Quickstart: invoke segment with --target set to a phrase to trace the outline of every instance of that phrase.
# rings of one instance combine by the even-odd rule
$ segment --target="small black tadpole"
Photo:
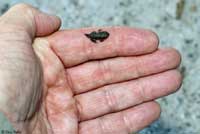
[[[101,31],[103,30],[99,29],[98,32],[94,31],[88,34],[85,34],[85,36],[91,40],[91,41],[95,43],[102,42],[108,38],[110,34],[106,31]]]

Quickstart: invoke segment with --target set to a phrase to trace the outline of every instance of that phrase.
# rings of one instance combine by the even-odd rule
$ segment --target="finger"
[[[76,65],[84,62],[90,60],[97,59],[101,59],[111,57],[120,56],[139,55],[148,53],[152,52],[157,49],[159,43],[157,35],[151,31],[133,28],[123,27],[113,27],[105,28],[107,27],[101,29],[108,32],[109,32],[110,36],[105,41],[97,43],[92,42],[92,41],[85,36],[86,33],[89,33],[93,31],[97,31],[99,29],[97,28],[91,28],[75,30],[67,30],[59,32],[56,33],[49,37],[48,36],[48,40],[50,43],[51,47],[60,58],[66,67],[68,67]]]
[[[170,71],[168,71],[163,73],[150,76],[139,79],[126,82],[106,86],[93,91],[82,94],[75,96],[78,105],[79,117],[81,121],[86,120],[87,120],[110,113],[119,111],[142,103],[148,101],[154,100],[158,98],[169,94],[174,92],[180,87],[181,83],[181,76],[179,72],[174,70]]]
[[[92,120],[81,122],[79,126],[79,134],[129,134],[133,132],[136,132],[142,129],[154,121],[159,117],[160,113],[160,108],[158,104],[154,102],[148,102],[129,109],[127,110],[116,113],[114,113],[97,118]]]
[[[106,60],[89,62],[66,70],[68,79],[70,82],[72,88],[76,95],[77,94],[82,93],[98,87],[117,82],[120,82],[137,78],[144,76],[161,72],[171,69],[176,68],[180,63],[180,55],[176,50],[172,49],[162,49],[164,50],[159,50],[156,52],[148,55],[135,57],[123,57],[110,59]]]
[[[20,30],[27,32],[31,37],[38,36],[44,36],[50,34],[60,28],[61,22],[59,18],[55,16],[49,15],[46,14],[41,12],[35,8],[27,4],[18,4],[14,6],[3,15],[0,20],[0,24],[4,26],[1,28],[4,28],[6,26],[11,27],[11,29]]]

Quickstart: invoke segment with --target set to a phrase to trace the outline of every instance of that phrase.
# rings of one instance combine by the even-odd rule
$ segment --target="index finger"
[[[150,53],[156,50],[158,47],[159,42],[158,37],[154,32],[147,30],[134,28],[124,27],[105,27],[103,28],[87,28],[70,30],[66,30],[60,31],[48,37],[47,36],[48,43],[49,42],[51,47],[54,51],[59,57],[62,61],[64,63],[65,67],[69,67],[91,60],[101,59],[120,56],[129,56],[140,55]],[[96,43],[86,36],[85,34],[89,34],[93,32],[98,32],[99,29],[103,30],[104,32],[108,32],[109,34],[108,38],[105,38],[105,40],[98,39],[97,38]]]

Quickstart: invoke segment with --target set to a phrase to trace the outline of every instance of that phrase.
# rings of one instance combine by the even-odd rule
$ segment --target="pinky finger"
[[[129,109],[119,112],[106,115],[92,120],[81,122],[79,126],[79,134],[130,134],[134,132],[137,132],[145,127],[149,125],[154,121],[159,118],[160,114],[160,107],[155,101],[151,102],[145,103]]]

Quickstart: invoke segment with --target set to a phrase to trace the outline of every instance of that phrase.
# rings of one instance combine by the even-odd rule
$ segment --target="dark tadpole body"
[[[85,34],[87,38],[89,38],[92,42],[97,43],[97,41],[98,41],[102,42],[108,38],[110,34],[106,31],[101,31],[103,30],[99,29],[98,32],[94,31],[88,34]]]

